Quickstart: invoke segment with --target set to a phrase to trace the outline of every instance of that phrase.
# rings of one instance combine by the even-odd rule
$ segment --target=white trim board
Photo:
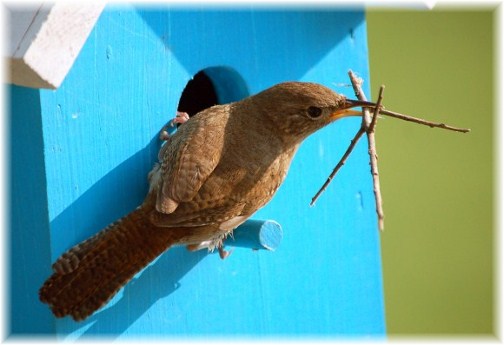
[[[104,7],[105,3],[88,3],[70,4],[61,2],[53,4],[45,3],[37,6],[17,5],[6,5],[8,12],[7,16],[10,42],[7,46],[7,50],[9,66],[7,73],[8,82],[23,86],[54,89],[58,88],[71,68]]]

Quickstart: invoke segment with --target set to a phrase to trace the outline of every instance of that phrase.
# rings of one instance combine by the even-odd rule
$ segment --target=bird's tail
[[[75,321],[83,320],[106,303],[138,272],[177,241],[175,232],[152,225],[141,207],[115,222],[94,236],[75,246],[61,256],[53,265],[53,273],[40,288],[39,295],[41,301],[48,304],[56,317],[63,317],[69,314]]]

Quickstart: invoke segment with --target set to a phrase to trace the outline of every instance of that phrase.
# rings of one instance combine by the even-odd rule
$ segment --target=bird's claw
[[[176,113],[176,117],[171,120],[165,125],[164,125],[159,134],[159,139],[162,141],[166,141],[170,138],[170,134],[167,130],[168,127],[173,127],[177,124],[183,124],[188,121],[190,117],[188,113],[184,112],[177,111]]]
[[[188,121],[190,117],[188,113],[184,112],[177,111],[176,113],[176,117],[175,118],[171,120],[171,126],[173,126],[176,124],[182,124]]]
[[[168,127],[168,123],[167,125],[163,126],[159,134],[159,139],[162,141],[166,141],[168,140],[170,136],[167,130],[165,129]]]
[[[224,250],[223,246],[221,244],[218,248],[219,255],[222,260],[223,260],[230,256],[232,253],[234,249],[233,249],[229,251]]]

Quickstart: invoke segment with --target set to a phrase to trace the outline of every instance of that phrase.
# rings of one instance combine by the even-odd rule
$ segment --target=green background
[[[375,100],[380,84],[385,84],[384,104],[387,109],[471,129],[468,135],[426,127],[388,118],[379,121],[376,136],[385,213],[385,231],[382,235],[382,247],[387,324],[388,334],[494,334],[493,316],[494,300],[493,294],[494,178],[494,99],[495,73],[494,28],[497,18],[493,7],[467,9],[442,8],[431,11],[368,9],[367,17],[372,94]]]

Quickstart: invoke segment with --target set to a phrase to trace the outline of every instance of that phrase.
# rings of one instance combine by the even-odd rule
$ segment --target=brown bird
[[[222,240],[270,200],[286,177],[291,161],[301,142],[312,133],[340,118],[361,113],[350,109],[359,106],[373,106],[373,103],[350,100],[323,86],[314,83],[286,82],[274,86],[260,93],[237,102],[208,108],[190,119],[168,138],[159,153],[159,161],[148,175],[150,187],[143,204],[126,216],[111,224],[97,234],[68,250],[52,266],[54,272],[39,290],[40,301],[48,304],[57,318],[69,315],[76,320],[83,320],[111,299],[134,275],[167,249],[175,245],[186,245],[189,250],[222,248]]]

